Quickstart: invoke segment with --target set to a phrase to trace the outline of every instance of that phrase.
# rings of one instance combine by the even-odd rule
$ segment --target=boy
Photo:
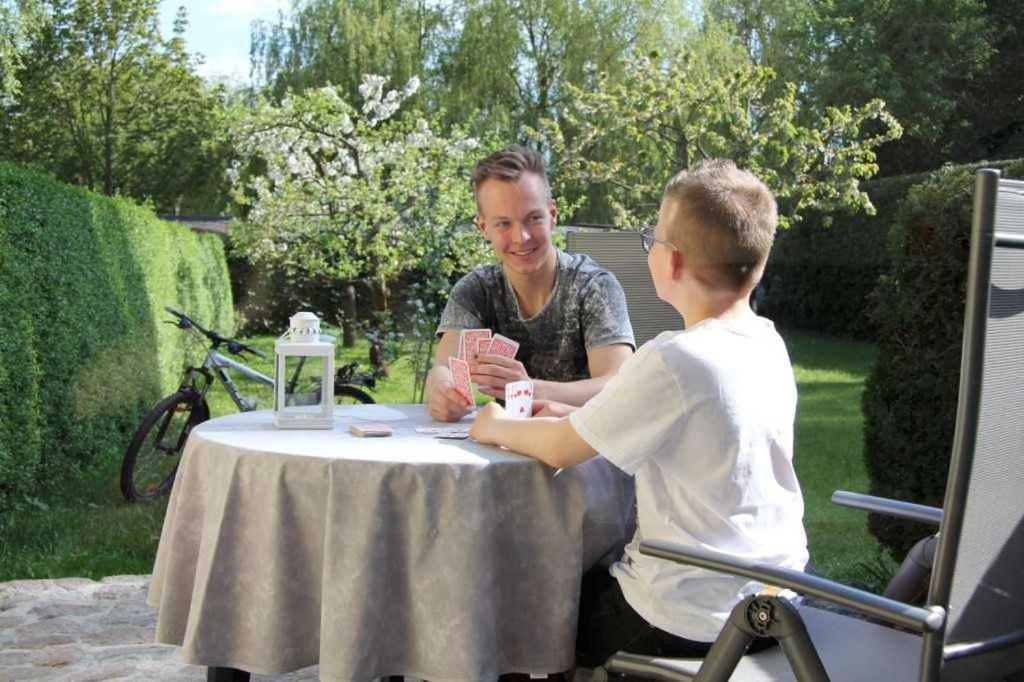
[[[634,341],[622,289],[615,277],[584,255],[562,253],[550,242],[557,215],[541,155],[528,148],[515,145],[496,152],[476,163],[471,180],[478,208],[476,222],[483,238],[490,243],[499,262],[475,268],[455,284],[437,330],[440,339],[425,390],[430,416],[441,421],[455,421],[466,415],[473,407],[455,391],[447,359],[457,354],[460,329],[487,328],[520,343],[517,359],[490,354],[474,359],[475,349],[467,349],[473,380],[484,394],[504,399],[504,385],[509,382],[533,378],[536,397],[579,405],[597,393],[633,352]]]
[[[639,554],[641,540],[662,539],[801,570],[807,559],[802,497],[792,464],[792,437],[796,399],[795,384],[785,345],[768,320],[756,316],[748,305],[749,294],[761,277],[774,235],[778,212],[772,194],[757,178],[726,160],[709,160],[675,176],[666,187],[656,227],[641,233],[657,295],[682,314],[685,331],[663,333],[643,346],[597,396],[578,409],[542,404],[534,420],[510,420],[498,406],[490,403],[480,410],[470,434],[477,441],[502,445],[557,467],[572,466],[599,453],[635,478],[639,527],[621,559],[608,572],[596,567],[583,578],[577,640],[577,663],[594,668],[618,650],[665,656],[703,656],[737,602],[760,587],[745,580]]]

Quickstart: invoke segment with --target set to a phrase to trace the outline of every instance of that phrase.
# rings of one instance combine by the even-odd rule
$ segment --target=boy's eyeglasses
[[[659,239],[654,236],[655,228],[654,226],[649,226],[641,229],[639,233],[641,238],[642,247],[645,252],[649,254],[652,247],[655,242],[662,244],[675,251],[679,249],[673,244],[667,241]]]

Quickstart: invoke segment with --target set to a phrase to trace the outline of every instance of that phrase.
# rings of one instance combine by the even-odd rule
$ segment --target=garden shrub
[[[778,234],[764,278],[765,295],[761,312],[781,326],[846,337],[873,338],[878,331],[868,315],[867,300],[880,275],[888,269],[887,235],[897,206],[909,187],[925,179],[924,174],[880,179],[861,184],[876,208],[876,215],[808,212],[804,221]]]
[[[222,243],[218,236],[194,234],[184,226],[160,221],[149,209],[61,184],[46,176],[0,163],[0,509],[35,494],[43,481],[67,483],[80,471],[104,457],[120,456],[143,411],[176,387],[185,353],[196,348],[173,326],[160,324],[167,318],[163,305],[184,309],[209,326],[229,333],[233,326],[232,302]]]
[[[875,214],[837,212],[826,214],[809,211],[802,222],[778,234],[764,277],[764,294],[759,311],[783,327],[853,338],[876,339],[879,329],[868,302],[879,278],[891,269],[892,228],[899,206],[911,188],[933,177],[932,172],[882,178],[862,183],[862,188],[869,196],[876,209]],[[972,172],[981,167],[1004,168],[1012,160],[955,167]]]
[[[942,505],[952,444],[958,393],[975,168],[980,166],[936,170],[923,182],[912,187],[899,208],[890,236],[892,268],[881,278],[871,298],[872,317],[878,328],[879,360],[866,382],[862,403],[865,420],[864,455],[872,494],[936,506]],[[868,521],[872,533],[899,558],[913,543],[934,529],[873,514]],[[1024,177],[1024,160],[1002,164],[1005,177]]]

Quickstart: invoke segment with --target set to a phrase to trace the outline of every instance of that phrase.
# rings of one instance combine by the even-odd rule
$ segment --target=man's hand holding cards
[[[514,359],[519,347],[518,343],[499,334],[495,334],[490,338],[477,341],[477,353],[470,358],[471,381],[476,384],[481,393],[500,399],[505,399],[505,386],[511,382],[530,380],[521,362]]]

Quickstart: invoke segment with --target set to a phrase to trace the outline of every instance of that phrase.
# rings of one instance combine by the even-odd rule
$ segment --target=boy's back
[[[629,604],[653,626],[696,642],[714,640],[737,600],[759,588],[740,579],[685,566],[639,554],[641,540],[660,539],[724,552],[753,560],[802,569],[807,560],[806,539],[802,524],[803,502],[792,464],[792,434],[797,397],[786,348],[770,321],[752,316],[742,320],[707,319],[683,332],[665,333],[643,346],[604,390],[570,418],[579,435],[613,463],[636,476],[638,529],[622,560],[611,568]]]

